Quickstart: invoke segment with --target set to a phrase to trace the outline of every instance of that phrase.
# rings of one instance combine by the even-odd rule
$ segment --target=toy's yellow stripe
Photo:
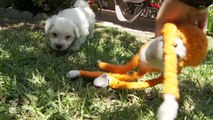
[[[166,94],[173,94],[178,100],[179,96],[178,82],[177,77],[177,55],[175,49],[175,40],[177,36],[177,28],[174,24],[168,23],[166,24],[165,24],[162,33],[163,31],[164,41],[164,79],[163,83],[164,87],[163,93]]]

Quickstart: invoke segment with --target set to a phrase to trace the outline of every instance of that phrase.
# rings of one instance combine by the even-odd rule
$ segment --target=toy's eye
[[[180,55],[178,53],[177,55],[177,59],[180,59]]]
[[[53,36],[56,37],[57,37],[57,34],[56,33],[52,33]]]
[[[69,35],[64,38],[68,39],[70,38],[70,35]]]

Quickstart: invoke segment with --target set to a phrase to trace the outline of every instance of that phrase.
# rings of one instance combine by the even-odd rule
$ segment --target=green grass
[[[212,37],[213,35],[213,5],[211,5],[210,7],[209,5],[208,12],[208,22],[207,29],[208,35],[209,33]]]
[[[114,28],[97,25],[94,38],[86,42],[79,52],[74,52],[70,50],[58,53],[51,50],[48,39],[44,34],[42,27],[38,24],[26,24],[15,23],[7,24],[7,29],[0,30],[0,120],[12,120],[16,119],[37,120],[79,120],[83,119],[108,120],[150,120],[155,119],[156,113],[158,108],[162,102],[161,85],[149,89],[137,91],[117,90],[113,90],[109,88],[98,88],[94,87],[90,78],[77,78],[72,80],[66,79],[66,73],[72,69],[78,69],[97,70],[96,61],[100,60],[116,64],[120,64],[130,59],[139,49],[142,43],[134,37],[125,32],[122,32]],[[209,49],[209,53],[206,59],[202,65],[196,68],[185,68],[179,77],[181,93],[180,106],[178,119],[198,119],[209,120],[213,118],[213,71],[212,67],[213,57],[213,49]],[[154,75],[148,77],[156,76]]]

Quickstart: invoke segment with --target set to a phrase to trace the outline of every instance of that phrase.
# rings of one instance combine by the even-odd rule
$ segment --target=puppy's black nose
[[[55,45],[57,49],[61,49],[63,45],[61,44],[57,44]]]

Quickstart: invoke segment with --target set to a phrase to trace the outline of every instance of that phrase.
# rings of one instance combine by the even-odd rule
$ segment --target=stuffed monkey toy
[[[190,25],[176,25],[172,23],[166,23],[162,30],[162,36],[158,37],[141,47],[139,53],[134,56],[130,61],[123,65],[113,65],[108,63],[102,62],[98,62],[98,67],[103,70],[110,73],[102,72],[94,72],[82,70],[71,70],[67,75],[70,79],[78,76],[82,76],[87,77],[96,78],[93,82],[94,85],[100,87],[110,87],[114,89],[142,89],[155,86],[156,85],[162,83],[163,85],[164,102],[161,105],[158,111],[158,119],[165,120],[172,120],[176,118],[178,109],[178,103],[177,101],[180,97],[178,85],[178,81],[177,77],[181,70],[185,66],[196,66],[201,64],[207,53],[207,49],[208,47],[206,35],[201,30],[194,26]],[[149,80],[141,81],[137,81],[137,79],[147,73],[151,73],[152,72],[161,72],[160,77]],[[136,72],[129,72],[129,71],[139,66],[139,70]]]

